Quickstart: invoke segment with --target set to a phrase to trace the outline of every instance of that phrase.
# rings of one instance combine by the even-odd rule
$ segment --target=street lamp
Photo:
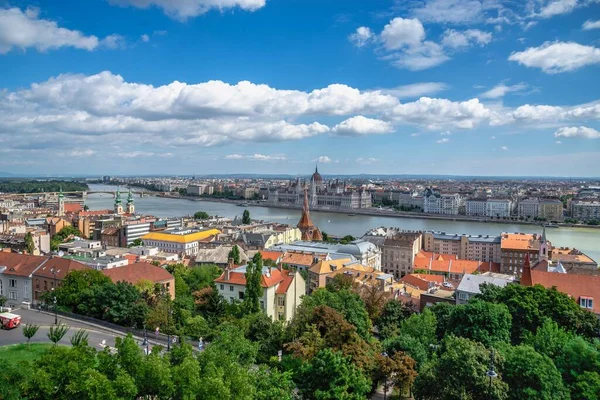
[[[55,325],[58,325],[57,316],[57,300],[55,291],[56,287],[56,274],[57,272],[53,266],[50,271],[51,272],[53,276],[54,282],[52,289],[53,295],[53,299],[55,315]]]
[[[387,371],[384,376],[384,400],[387,400],[387,392],[388,388]],[[387,365],[387,359],[388,355],[385,351],[380,354],[384,357],[385,357],[385,362]]]
[[[490,400],[492,399],[492,380],[498,376],[497,372],[496,374],[494,363],[495,353],[493,347],[490,354],[490,367],[486,374],[489,378],[489,386],[488,395]]]
[[[149,351],[149,344],[147,334],[146,326],[144,323],[144,336],[142,344],[142,346],[146,348],[146,355],[148,355]]]

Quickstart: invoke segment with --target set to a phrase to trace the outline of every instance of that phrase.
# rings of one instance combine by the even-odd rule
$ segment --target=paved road
[[[83,322],[65,318],[58,315],[58,322],[63,323],[71,328],[65,336],[59,343],[65,345],[69,345],[71,337],[80,329],[84,329],[89,333],[88,344],[100,350],[104,347],[101,343],[104,341],[107,346],[115,347],[115,337],[125,337],[126,335],[122,333]],[[34,310],[18,309],[12,311],[22,317],[22,326],[28,323],[34,324],[40,326],[39,330],[30,342],[47,343],[51,343],[47,336],[50,326],[54,324],[54,315]],[[12,344],[25,343],[26,339],[23,335],[21,326],[11,330],[0,330],[0,346],[8,345]],[[134,338],[139,342],[141,347],[142,338]],[[152,343],[149,347],[152,348]]]

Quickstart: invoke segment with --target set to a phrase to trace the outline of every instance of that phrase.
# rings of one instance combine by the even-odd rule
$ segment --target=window
[[[16,288],[17,286],[17,280],[15,279],[9,279],[9,287],[12,288]]]
[[[581,297],[580,300],[580,305],[582,308],[591,309],[593,308],[593,299],[591,298],[585,297]]]
[[[230,285],[229,289],[231,290],[229,291],[234,291],[234,286]]]
[[[244,300],[244,294],[246,294],[242,291],[241,290],[238,294],[238,296],[240,300]]]
[[[261,299],[260,304],[260,306],[263,311],[265,308],[264,300],[263,302]]]
[[[224,285],[222,284],[220,284],[220,290],[224,291]]]
[[[17,300],[17,292],[11,291],[9,293],[9,299],[12,300]]]
[[[463,292],[459,292],[459,298],[460,300],[464,300],[464,301],[468,300],[468,294]]]
[[[278,296],[278,306],[285,306],[285,297],[283,296]]]

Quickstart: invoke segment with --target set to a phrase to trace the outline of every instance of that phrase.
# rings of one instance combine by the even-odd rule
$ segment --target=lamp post
[[[144,323],[144,336],[142,344],[143,347],[145,347],[146,353],[147,356],[149,352],[149,346],[147,334],[146,326]]]
[[[57,316],[57,300],[55,291],[56,287],[56,274],[57,272],[53,266],[50,271],[52,273],[54,282],[53,285],[52,289],[53,295],[53,299],[55,315],[55,320],[54,324],[57,325],[58,325]]]
[[[492,398],[492,380],[498,376],[497,372],[496,374],[494,363],[495,353],[493,347],[490,354],[490,367],[486,374],[489,378],[489,383],[488,398],[491,400]]]
[[[384,385],[383,390],[384,388],[384,400],[387,400],[387,398],[388,382],[387,371],[384,376]],[[384,351],[384,352],[380,354],[384,357],[385,357],[385,362],[387,365],[387,359],[388,355],[387,352]]]

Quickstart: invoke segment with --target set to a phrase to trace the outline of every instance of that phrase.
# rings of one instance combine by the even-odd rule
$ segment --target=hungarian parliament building
[[[267,203],[274,205],[302,205],[304,200],[304,191],[307,191],[309,206],[312,209],[331,209],[336,208],[349,209],[370,208],[372,204],[370,192],[361,189],[355,190],[349,190],[344,183],[341,183],[337,180],[325,183],[317,168],[315,170],[308,185],[297,177],[296,182],[285,188],[275,188],[269,189]]]

